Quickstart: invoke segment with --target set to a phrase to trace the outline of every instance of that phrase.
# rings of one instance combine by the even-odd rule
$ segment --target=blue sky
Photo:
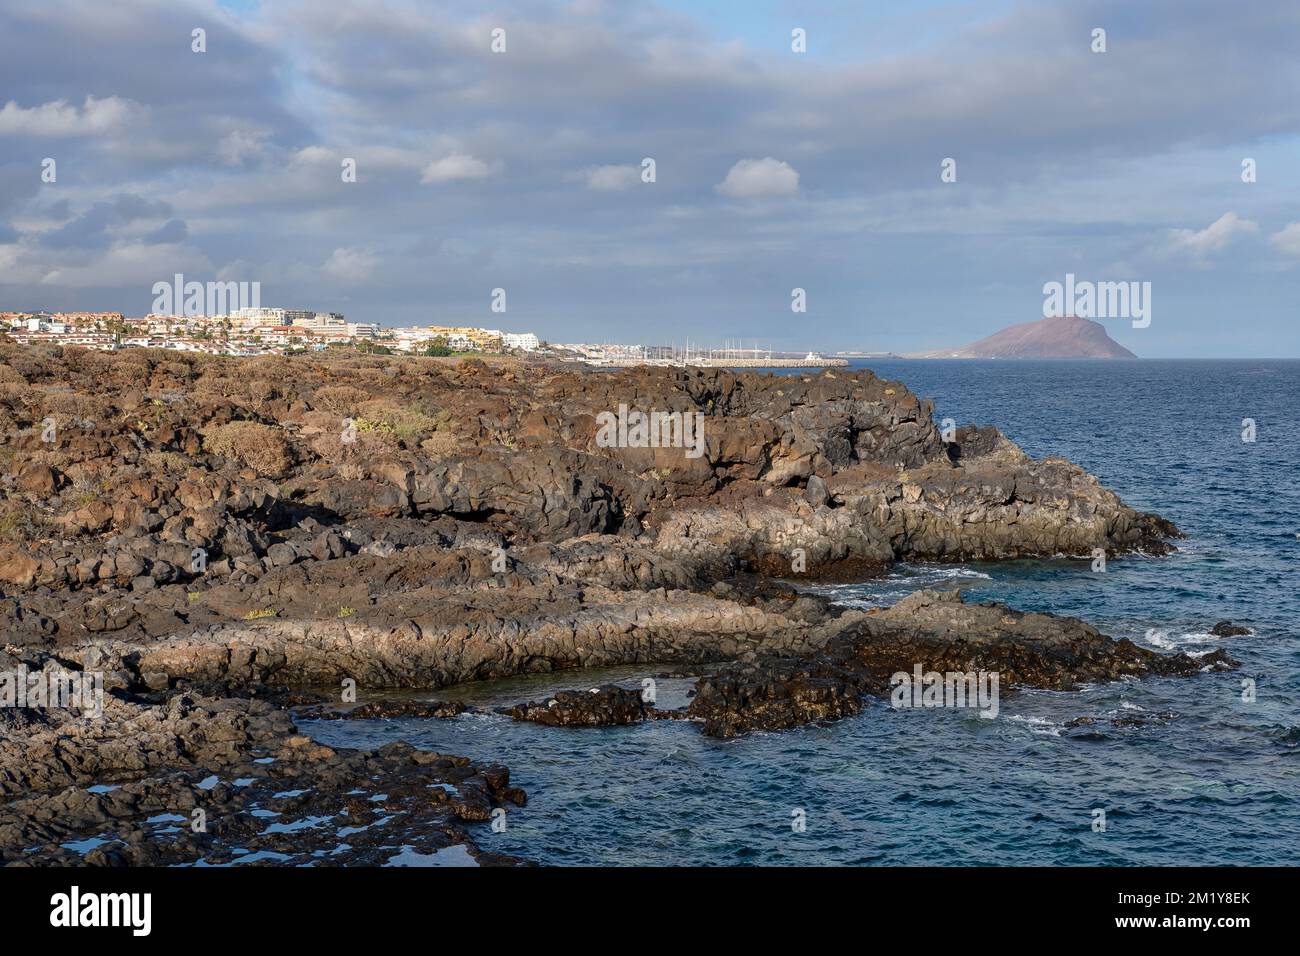
[[[241,0],[8,0],[0,12],[0,308],[150,310],[152,285],[182,271],[188,279],[260,281],[264,304],[335,310],[381,324],[463,323],[532,331],[551,341],[712,342],[742,338],[783,348],[921,350],[962,344],[1042,314],[1042,284],[1065,278],[1152,282],[1152,325],[1103,319],[1116,339],[1143,357],[1300,356],[1295,297],[1300,270],[1300,63],[1300,6],[1187,0],[1035,2],[568,2]],[[507,289],[507,314],[490,312],[491,289]],[[790,51],[790,30],[806,29],[808,53]],[[790,312],[794,287],[807,290],[808,313]],[[1107,30],[1107,53],[1090,52],[1091,30]],[[940,162],[957,159],[957,182],[940,182]],[[492,28],[506,29],[506,53],[490,52]],[[341,161],[356,159],[358,182],[341,182]],[[207,30],[207,52],[190,51],[193,28]],[[1241,182],[1243,158],[1257,161],[1257,182]],[[41,182],[43,159],[57,160],[57,182]],[[640,181],[643,158],[655,159],[656,182]]]

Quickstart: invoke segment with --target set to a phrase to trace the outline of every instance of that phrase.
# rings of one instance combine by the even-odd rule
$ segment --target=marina
[[[583,346],[583,362],[600,367],[619,368],[642,366],[720,368],[757,370],[770,369],[846,367],[849,363],[847,357],[827,357],[816,351],[809,351],[801,356],[796,352],[780,352],[769,349],[730,347],[702,349],[690,344],[683,348],[672,346]]]
[[[645,365],[669,367],[697,367],[759,370],[773,368],[815,368],[848,367],[848,359],[823,357],[815,353],[810,353],[803,358],[718,358],[702,356],[675,359],[627,358],[587,359],[588,364],[604,367],[623,368]]]

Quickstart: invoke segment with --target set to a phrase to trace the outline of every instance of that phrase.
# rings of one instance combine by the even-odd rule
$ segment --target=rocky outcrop
[[[323,705],[314,705],[297,711],[296,716],[299,720],[308,719],[347,720],[400,719],[444,719],[457,716],[466,711],[466,705],[460,701],[430,702],[406,700],[385,700],[370,702],[345,709],[339,709]]]
[[[973,429],[959,430],[952,450],[961,467],[939,462],[881,480],[849,470],[833,478],[829,486],[836,499],[881,530],[896,556],[910,560],[992,560],[1049,555],[1089,556],[1098,548],[1109,554],[1128,551],[1162,554],[1170,551],[1169,538],[1178,536],[1177,528],[1157,516],[1135,512],[1076,465],[1061,459],[1032,460],[1004,437]]]
[[[450,858],[485,864],[516,861],[477,849],[470,827],[525,801],[524,792],[511,786],[507,769],[394,744],[369,753],[325,747],[296,732],[290,715],[262,701],[175,695],[158,704],[122,693],[106,693],[101,717],[61,709],[5,708],[0,718],[0,865],[163,865],[255,862],[288,865],[378,865],[406,853],[427,857],[455,848]],[[0,655],[7,669],[22,663],[38,670],[49,661]]]
[[[451,852],[482,863],[498,859],[475,849],[466,827],[524,801],[504,770],[394,744],[366,754],[324,747],[297,733],[286,707],[303,701],[287,688],[359,686],[361,706],[340,708],[319,693],[298,719],[438,718],[461,713],[458,702],[397,702],[368,692],[623,664],[672,665],[703,677],[687,713],[717,736],[845,718],[886,688],[892,671],[924,667],[999,670],[1009,685],[1066,688],[1082,680],[1185,673],[1229,663],[1220,651],[1194,661],[1112,641],[1082,623],[925,593],[870,615],[797,591],[789,582],[869,578],[899,560],[964,560],[1167,551],[1174,526],[1132,509],[1069,461],[1031,459],[995,429],[968,427],[941,435],[930,403],[866,371],[782,377],[699,369],[644,368],[596,374],[548,366],[367,357],[234,359],[144,351],[22,350],[0,342],[0,627],[9,660],[103,672],[107,692],[103,718],[42,708],[0,708],[0,863],[379,862]],[[637,691],[608,685],[511,707],[509,717],[559,727],[594,727],[684,716],[643,702]],[[675,446],[671,426],[656,443],[599,441],[598,417],[625,409],[702,418],[702,447]],[[189,826],[194,810],[206,813],[207,830]]]
[[[223,692],[263,685],[332,685],[350,677],[363,687],[430,687],[523,674],[634,663],[704,663],[731,659],[753,651],[803,653],[824,644],[844,623],[823,599],[798,596],[788,590],[773,598],[736,591],[723,596],[660,587],[643,592],[589,584],[534,582],[517,572],[498,580],[489,576],[460,585],[405,579],[416,586],[403,593],[393,577],[387,604],[344,619],[312,620],[293,615],[287,620],[268,619],[212,627],[159,640],[132,642],[99,639],[86,646],[106,670],[119,674],[128,686],[153,683]],[[308,586],[304,593],[321,599],[321,589]],[[406,566],[414,573],[428,568],[415,563]],[[352,580],[367,581],[362,572]]]
[[[783,729],[810,722],[833,720],[858,713],[863,695],[889,696],[895,673],[997,673],[999,689],[1026,687],[1067,690],[1085,682],[1112,681],[1127,677],[1190,676],[1208,668],[1236,666],[1221,650],[1195,659],[1183,654],[1165,656],[1139,647],[1126,639],[1112,640],[1080,620],[1014,610],[1001,603],[967,604],[958,592],[921,591],[850,625],[816,654],[798,659],[770,658],[732,664],[701,680],[688,714],[703,721],[705,734],[728,737],[754,730]]]
[[[997,602],[969,604],[958,591],[920,591],[864,619],[841,641],[853,645],[853,659],[859,668],[879,681],[921,662],[928,671],[998,671],[1006,685],[1068,690],[1083,682],[1104,682],[1130,677],[1190,675],[1226,660],[1219,651],[1195,660],[1183,654],[1165,655],[1139,647],[1126,639],[1113,640],[1079,619],[1016,610]]]
[[[607,685],[584,691],[560,691],[545,700],[518,704],[500,711],[515,719],[556,727],[595,727],[628,725],[646,720],[653,707],[644,701],[640,692],[612,685]]]
[[[740,572],[805,579],[863,579],[897,561],[1165,551],[1173,526],[1133,510],[1074,465],[1055,459],[1033,461],[993,429],[964,428],[946,442],[934,424],[931,404],[867,372],[778,377],[713,370],[647,368],[595,374],[514,365],[448,364],[418,358],[238,359],[64,349],[39,358],[4,346],[0,358],[20,366],[0,391],[6,473],[0,476],[0,618],[13,640],[41,647],[105,636],[135,640],[163,638],[264,613],[300,617],[292,602],[249,608],[241,599],[295,588],[295,582],[380,581],[399,573],[407,549],[507,551],[511,563],[520,551],[589,537],[647,577],[695,590]],[[694,458],[682,447],[608,447],[598,440],[597,416],[618,408],[702,416],[703,454]],[[307,616],[362,607],[346,601]],[[353,561],[361,553],[377,559],[366,567]]]
[[[688,709],[689,716],[703,722],[703,732],[708,736],[731,737],[758,730],[783,730],[810,723],[835,721],[859,713],[867,688],[863,679],[832,656],[818,655],[810,658],[738,663],[700,680],[696,695]]]

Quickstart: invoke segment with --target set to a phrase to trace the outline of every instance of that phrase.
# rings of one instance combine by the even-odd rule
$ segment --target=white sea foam
[[[972,582],[992,579],[989,574],[961,566],[951,567],[901,564],[896,566],[882,578],[860,583],[838,584],[810,584],[800,587],[805,591],[827,597],[839,606],[857,609],[870,609],[890,605],[913,591],[954,582]]]
[[[1166,650],[1181,650],[1189,646],[1220,643],[1223,639],[1211,633],[1195,631],[1182,634],[1172,634],[1168,631],[1151,629],[1146,632],[1145,639],[1148,643],[1158,648]]]
[[[886,580],[913,581],[920,579],[939,581],[957,579],[976,579],[991,580],[991,575],[965,567],[943,567],[905,566],[894,570],[886,576]]]
[[[1203,632],[1191,632],[1178,638],[1182,643],[1189,644],[1194,644],[1215,643],[1220,642],[1222,638],[1211,633]]]
[[[1044,717],[1036,716],[1011,715],[1005,718],[1010,722],[1026,725],[1032,733],[1048,736],[1060,736],[1061,726],[1056,722]]]

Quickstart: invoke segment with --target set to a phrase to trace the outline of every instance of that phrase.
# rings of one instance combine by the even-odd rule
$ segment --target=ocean
[[[817,589],[855,607],[887,604],[920,587],[964,587],[969,598],[1081,617],[1108,633],[1162,651],[1224,648],[1243,665],[1238,671],[1090,686],[1070,693],[1003,690],[996,720],[957,710],[895,710],[878,701],[841,723],[723,741],[704,738],[690,722],[654,721],[626,728],[562,729],[473,714],[450,720],[304,722],[306,732],[333,745],[368,747],[400,739],[424,748],[505,764],[530,797],[527,807],[509,810],[505,832],[476,832],[480,846],[552,865],[1050,865],[1291,864],[1300,845],[1300,474],[1293,447],[1300,424],[1300,361],[1213,361],[1055,362],[866,360],[856,363],[934,400],[936,420],[995,425],[1033,456],[1064,456],[1083,466],[1135,507],[1169,517],[1187,536],[1170,557],[1114,557],[1100,574],[1084,560],[1055,559],[956,566],[899,566],[886,579]],[[419,696],[505,704],[618,678],[636,687],[646,668],[577,672],[453,688]],[[691,681],[660,680],[659,706],[683,703]],[[1213,638],[1208,629],[1225,618],[1252,629],[1249,636]],[[1242,441],[1243,419],[1255,420],[1255,442]],[[1102,719],[1082,726],[1066,725],[1079,716]]]

